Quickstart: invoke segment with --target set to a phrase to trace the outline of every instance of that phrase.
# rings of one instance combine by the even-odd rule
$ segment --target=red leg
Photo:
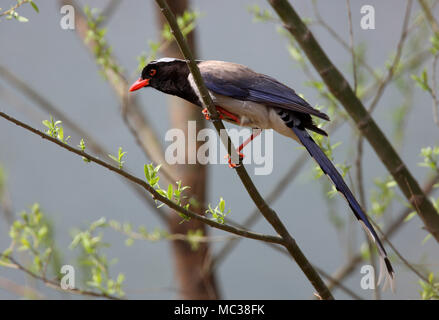
[[[260,134],[261,134],[262,130],[260,129],[253,129],[252,132],[251,136],[240,145],[236,150],[241,160],[244,156],[241,152],[242,149],[247,145],[255,138]],[[225,157],[228,158],[229,167],[232,168],[238,167],[237,166],[237,164],[232,163],[230,154]]]
[[[239,117],[232,113],[219,106],[216,107],[219,113],[228,117],[238,124],[240,124],[240,120]]]
[[[234,114],[229,112],[221,107],[217,106],[216,107],[218,112],[220,116],[220,119],[224,119],[224,116],[226,116],[234,121],[235,123],[240,124],[240,121],[238,117]],[[206,120],[210,120],[210,116],[208,111],[205,107],[202,111]]]

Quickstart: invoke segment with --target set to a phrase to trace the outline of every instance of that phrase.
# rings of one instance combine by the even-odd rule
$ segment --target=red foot
[[[235,122],[235,123],[240,124],[240,120],[239,117],[232,113],[219,106],[216,107],[219,113],[226,116]]]
[[[229,112],[221,107],[218,106],[216,107],[219,114],[220,119],[224,119],[224,116],[232,120],[236,123],[239,124],[240,122],[239,118],[235,115],[234,114]],[[210,115],[206,107],[202,111],[206,120],[211,120]]]
[[[241,165],[239,164],[232,163],[232,160],[230,155],[226,155],[225,158],[228,159],[228,163],[230,168],[235,168]],[[241,152],[237,151],[238,155],[241,161],[244,157],[244,156]]]

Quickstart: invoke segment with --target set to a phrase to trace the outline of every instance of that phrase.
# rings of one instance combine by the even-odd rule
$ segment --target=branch
[[[432,67],[432,83],[431,94],[433,102],[432,103],[434,121],[438,127],[439,125],[439,99],[437,93],[437,65],[439,58],[439,53],[436,53],[433,60]]]
[[[386,78],[382,80],[379,86],[376,94],[371,104],[368,109],[368,113],[372,113],[378,103],[380,99],[383,94],[386,87],[392,79],[397,68],[399,64],[401,58],[403,46],[408,33],[408,24],[410,16],[412,4],[412,0],[408,0],[404,19],[403,28],[400,39],[397,45],[397,50],[392,64],[388,71]]]
[[[273,189],[270,192],[266,198],[266,202],[271,205],[275,201],[287,190],[287,185],[293,182],[298,175],[300,171],[307,162],[308,158],[307,154],[303,153],[292,165],[286,173]],[[219,249],[217,254],[212,258],[208,267],[211,268],[216,268],[220,262],[222,262],[229,253],[239,244],[240,238],[235,238],[226,242],[223,247]],[[246,219],[241,225],[246,228],[252,227],[258,220],[261,216],[256,208],[253,212],[248,215]],[[335,132],[339,127],[340,129],[342,123],[338,121],[331,122],[326,130],[329,134]]]
[[[284,241],[280,237],[260,234],[226,225],[218,223],[182,207],[165,197],[161,195],[150,185],[140,178],[134,176],[129,173],[107,163],[78,149],[74,148],[18,120],[0,111],[0,117],[1,117],[53,143],[71,152],[87,159],[103,167],[124,177],[134,183],[142,187],[152,195],[154,199],[159,201],[165,204],[172,209],[194,219],[199,220],[210,226],[238,235],[248,238],[275,243],[282,244]]]
[[[0,277],[0,288],[1,288],[6,291],[10,292],[19,296],[20,297],[26,298],[34,300],[36,299],[41,300],[46,299],[46,297],[35,289],[29,286],[25,285],[20,285],[8,279],[9,278]]]
[[[354,88],[354,93],[357,94],[357,67],[355,50],[354,43],[353,27],[352,22],[352,16],[351,11],[350,0],[346,0],[348,15],[349,34],[350,36],[350,48],[352,59],[353,70]]]
[[[63,289],[57,281],[51,280],[43,276],[37,274],[28,269],[22,265],[16,260],[12,257],[1,254],[2,257],[12,262],[12,264],[8,264],[8,267],[13,268],[20,270],[24,272],[33,278],[41,281],[47,286],[62,291],[80,295],[96,297],[97,298],[104,298],[112,300],[122,300],[120,298],[110,295],[103,293],[98,293],[96,292],[73,288],[74,289]]]
[[[339,282],[343,281],[347,277],[353,272],[357,264],[363,261],[362,255],[359,253],[354,256],[332,276],[335,279]],[[384,232],[383,241],[389,239],[403,224],[405,219],[413,210],[413,208],[407,208],[403,210],[403,211],[387,228]],[[430,179],[425,185],[423,189],[425,194],[428,196],[433,190],[433,186],[439,181],[439,175],[437,175]],[[329,282],[328,286],[331,290],[338,285],[334,282]]]
[[[17,3],[9,9],[2,12],[0,12],[0,17],[12,14],[13,13],[21,6],[26,3],[30,3],[32,1],[28,0],[20,0],[22,1],[17,1]]]
[[[95,153],[103,157],[107,157],[110,152],[103,147],[88,133],[62,112],[48,100],[27,84],[20,79],[6,68],[0,65],[0,76],[2,77],[18,90],[23,93],[26,97],[35,102],[38,107],[52,115],[55,119],[62,120],[64,125],[68,127],[87,142],[87,148],[92,150]],[[166,222],[168,218],[168,214],[157,208],[152,199],[145,197],[142,188],[132,184],[128,184],[144,203],[155,211],[162,221]]]
[[[412,205],[416,209],[426,228],[439,243],[439,215],[430,200],[426,196],[415,179],[382,131],[370,115],[362,103],[355,94],[344,77],[333,64],[317,42],[313,35],[287,0],[269,0],[269,2],[285,24],[285,28],[294,36],[313,65],[318,72],[329,89],[345,108],[349,115],[353,119],[376,153],[393,177],[406,198]]]
[[[333,28],[328,24],[326,22],[321,16],[317,6],[316,0],[313,0],[312,2],[314,14],[315,14],[317,23],[324,27],[333,38],[339,42],[347,51],[351,51],[351,47]],[[368,64],[362,56],[358,56],[358,62],[362,64],[365,69],[377,80],[379,80],[379,76],[375,70]]]
[[[269,222],[282,238],[282,243],[287,249],[317,291],[319,295],[322,299],[333,299],[333,297],[317,272],[309,262],[274,211],[269,207],[256,188],[249,176],[244,166],[240,163],[236,171],[247,191],[255,204],[268,222]],[[223,124],[207,90],[189,47],[180,30],[174,15],[170,10],[165,0],[155,0],[169,23],[171,29],[183,55],[186,59],[189,68],[200,94],[203,105],[207,108],[211,116],[214,125],[224,145],[233,159],[239,159],[228,134],[220,134],[220,132],[226,132]]]
[[[418,0],[419,3],[422,9],[427,20],[430,24],[431,28],[435,34],[439,35],[439,25],[437,21],[432,14],[431,10],[425,0]]]
[[[385,78],[381,79],[375,96],[368,110],[369,114],[371,114],[378,104],[387,86],[393,78],[395,72],[400,62],[403,48],[408,32],[408,27],[412,4],[412,0],[408,0],[401,35],[397,47],[396,54]],[[356,164],[357,168],[356,172],[361,205],[367,213],[365,190],[364,190],[363,167],[363,154],[364,136],[360,133],[358,140]],[[371,264],[375,269],[375,263],[374,254],[372,241],[368,239]],[[375,290],[374,293],[376,298],[379,299],[379,291]],[[356,87],[354,87],[354,92],[356,96]],[[350,7],[349,12],[350,14]]]

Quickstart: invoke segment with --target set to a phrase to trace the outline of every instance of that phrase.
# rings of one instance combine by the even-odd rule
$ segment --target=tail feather
[[[295,126],[290,127],[294,132],[300,141],[319,165],[323,171],[330,179],[333,183],[338,191],[344,196],[357,219],[358,219],[368,235],[377,245],[382,261],[382,265],[384,265],[387,271],[385,287],[389,279],[393,290],[394,271],[387,255],[386,251],[374,229],[360,205],[355,198],[339,172],[325,154],[315,142],[305,129]],[[380,278],[379,282],[381,281],[383,273],[380,270]]]

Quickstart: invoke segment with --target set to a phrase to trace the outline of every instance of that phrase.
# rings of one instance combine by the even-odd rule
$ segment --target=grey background
[[[120,145],[127,151],[127,168],[142,178],[145,159],[121,119],[116,98],[106,82],[99,76],[94,60],[73,31],[62,30],[59,25],[60,15],[57,1],[37,1],[41,11],[37,15],[29,6],[19,10],[31,22],[1,21],[0,26],[1,48],[0,63],[12,70],[95,136],[104,145],[115,152]],[[61,248],[67,248],[71,240],[69,233],[72,227],[81,227],[101,217],[145,225],[150,230],[161,223],[116,176],[95,165],[86,165],[77,157],[1,119],[0,124],[0,163],[6,170],[14,210],[18,212],[38,201],[55,224],[57,241]],[[267,2],[259,0],[220,1],[195,0],[192,7],[204,13],[198,24],[198,39],[200,58],[234,61],[275,77],[304,95],[311,104],[322,103],[313,90],[303,84],[307,80],[286,50],[287,41],[277,33],[275,24],[253,23],[246,6],[256,3],[268,9]],[[219,268],[218,278],[224,298],[268,299],[309,299],[312,295],[312,288],[294,262],[256,241],[244,240]],[[311,262],[331,273],[346,261],[346,234],[339,234],[329,221],[321,180],[312,180],[309,164],[299,178],[294,181],[273,205]],[[117,257],[120,261],[111,268],[113,274],[126,273],[125,289],[129,298],[177,298],[169,245],[165,241],[157,243],[137,242],[129,248],[124,245],[122,236],[108,229],[103,238],[112,245],[105,252],[109,258]],[[358,1],[352,1],[355,40],[368,45],[367,59],[373,67],[382,67],[399,40],[406,1]],[[146,41],[157,39],[154,1],[125,0],[108,25],[108,41],[132,80],[136,79],[137,55],[148,49]],[[417,179],[422,182],[428,172],[418,166],[420,147],[438,143],[438,128],[433,125],[430,98],[417,88],[414,107],[405,130],[407,139],[400,155]],[[254,207],[235,173],[223,165],[210,165],[209,170],[209,199],[214,204],[221,195],[232,210],[232,218],[241,222]],[[438,268],[437,244],[432,240],[421,246],[426,233],[417,217],[404,225],[392,241],[410,261],[417,262],[428,255],[427,266],[433,270]],[[273,174],[266,176],[254,176],[254,182],[263,194],[267,194],[302,152],[293,141],[275,134]],[[165,96],[152,90],[144,90],[138,96],[162,139],[169,126]],[[12,88],[0,79],[0,109],[42,130],[41,120],[49,118],[47,114],[36,113],[31,101],[20,98],[20,103],[28,106],[20,110],[3,95]],[[328,23],[348,41],[348,26],[345,0],[319,1],[319,6]],[[349,69],[350,55],[342,48],[319,26],[313,32],[334,63],[352,79]],[[397,290],[395,296],[386,291],[384,298],[419,299],[417,278],[403,267],[396,264]],[[383,130],[391,137],[391,111],[402,102],[394,87],[390,88],[382,98],[374,117]],[[343,142],[334,154],[338,162],[354,163],[350,126],[345,125],[330,138],[332,142]],[[373,177],[388,175],[366,142],[365,173],[367,191],[371,189]],[[376,30],[365,31],[360,28],[360,7],[365,4],[373,4],[376,10]],[[372,292],[360,289],[360,265],[345,284],[366,298],[372,298]],[[0,268],[0,275],[20,284],[27,281],[21,272]],[[311,1],[294,1],[294,6],[303,17],[312,17]],[[340,197],[334,197],[340,215],[352,221],[352,214]],[[9,243],[5,219],[0,221],[0,248],[6,248]],[[65,249],[63,253],[66,262],[76,265],[75,252]],[[261,221],[253,228],[260,232],[272,233],[271,228]],[[49,298],[60,298],[60,294],[36,284]],[[396,201],[387,214],[395,217],[403,206]],[[0,298],[17,298],[13,294],[0,289]],[[106,1],[90,1],[90,7],[103,7]],[[359,244],[364,238],[360,226],[356,225]],[[335,291],[336,298],[349,298],[342,291]],[[80,138],[72,134],[71,144],[76,145]],[[1,7],[7,7],[11,1],[1,0]],[[213,230],[213,235],[224,235],[219,231]]]

